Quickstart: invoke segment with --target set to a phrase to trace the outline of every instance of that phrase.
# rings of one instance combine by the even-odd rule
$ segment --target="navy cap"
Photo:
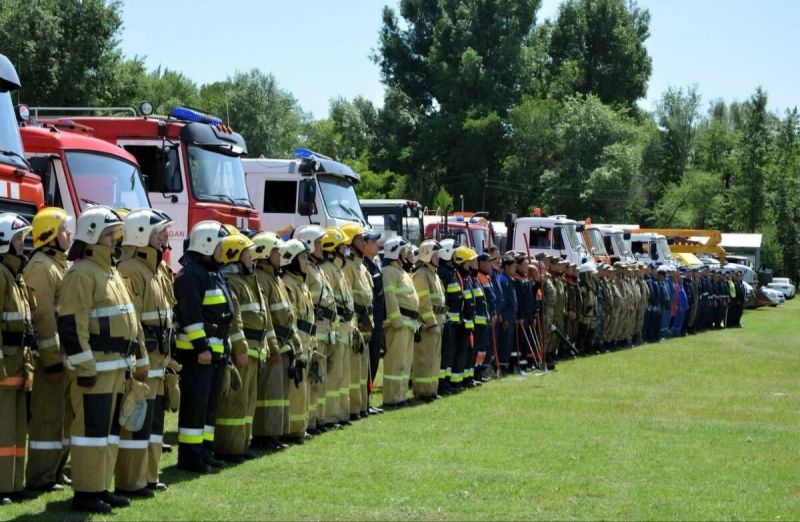
[[[367,240],[376,240],[380,239],[381,235],[382,235],[381,232],[371,229],[372,230],[367,230],[363,235],[364,239]]]
[[[492,256],[489,254],[484,252],[484,253],[479,254],[477,257],[477,261],[481,262],[484,261],[493,261],[497,259],[497,258]]]

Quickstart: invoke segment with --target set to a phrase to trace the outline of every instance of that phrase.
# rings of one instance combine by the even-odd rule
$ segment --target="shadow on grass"
[[[38,521],[43,520],[58,520],[81,521],[89,520],[89,513],[72,512],[71,507],[71,494],[69,498],[50,501],[46,504],[44,510],[38,513],[26,513],[10,520],[14,522]]]

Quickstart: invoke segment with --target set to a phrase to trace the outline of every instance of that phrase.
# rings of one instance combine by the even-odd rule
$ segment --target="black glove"
[[[422,341],[422,336],[421,329],[418,327],[419,328],[415,329],[414,336],[414,342],[418,343]]]
[[[310,375],[312,383],[321,383],[323,379],[320,370],[319,360],[312,360],[310,367]]]
[[[26,346],[35,351],[38,347],[36,339],[36,334],[35,330],[31,325],[24,331],[23,340],[23,346]]]

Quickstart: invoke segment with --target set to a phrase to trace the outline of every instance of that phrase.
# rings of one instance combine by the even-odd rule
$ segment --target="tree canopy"
[[[761,231],[765,239],[764,262],[797,279],[800,262],[800,120],[796,107],[780,114],[769,111],[768,93],[756,86],[746,101],[702,100],[697,86],[670,86],[649,113],[642,107],[653,65],[646,48],[651,15],[632,0],[564,0],[553,19],[538,19],[540,0],[400,0],[396,8],[384,7],[373,57],[386,89],[382,104],[360,97],[348,99],[332,94],[328,116],[314,120],[271,73],[252,68],[201,86],[170,63],[147,71],[143,57],[125,57],[118,47],[122,22],[120,0],[0,0],[0,51],[15,63],[23,83],[19,101],[40,106],[132,105],[148,99],[161,114],[180,103],[217,113],[246,138],[251,156],[287,156],[295,146],[307,146],[347,163],[362,175],[361,197],[407,197],[421,201],[430,208],[452,205],[452,195],[463,195],[466,209],[490,211],[495,220],[510,212],[527,215],[533,206],[572,217],[664,227],[718,228],[724,231]]]

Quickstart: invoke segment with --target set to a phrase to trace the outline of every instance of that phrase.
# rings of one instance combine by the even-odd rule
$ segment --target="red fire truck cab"
[[[46,205],[62,207],[71,215],[76,217],[89,206],[99,204],[117,208],[137,209],[150,206],[138,166],[134,157],[124,150],[105,141],[91,137],[89,129],[84,131],[67,121],[60,121],[46,126],[22,126],[20,130],[26,154],[34,170],[41,177]]]
[[[141,169],[152,207],[165,212],[174,220],[171,235],[171,262],[176,269],[177,260],[181,257],[191,229],[199,221],[212,219],[244,229],[260,230],[259,214],[251,203],[247,191],[241,158],[247,151],[244,139],[216,117],[197,110],[184,107],[175,107],[168,116],[153,116],[151,105],[146,102],[140,105],[140,115],[132,108],[124,109],[127,115],[120,115],[120,109],[105,109],[85,108],[68,110],[47,108],[34,109],[35,112],[62,113],[58,119],[68,118],[72,124],[89,127],[94,136],[122,148],[133,156]],[[64,112],[91,113],[112,112],[110,116],[65,115]],[[56,122],[39,117],[40,121]]]

